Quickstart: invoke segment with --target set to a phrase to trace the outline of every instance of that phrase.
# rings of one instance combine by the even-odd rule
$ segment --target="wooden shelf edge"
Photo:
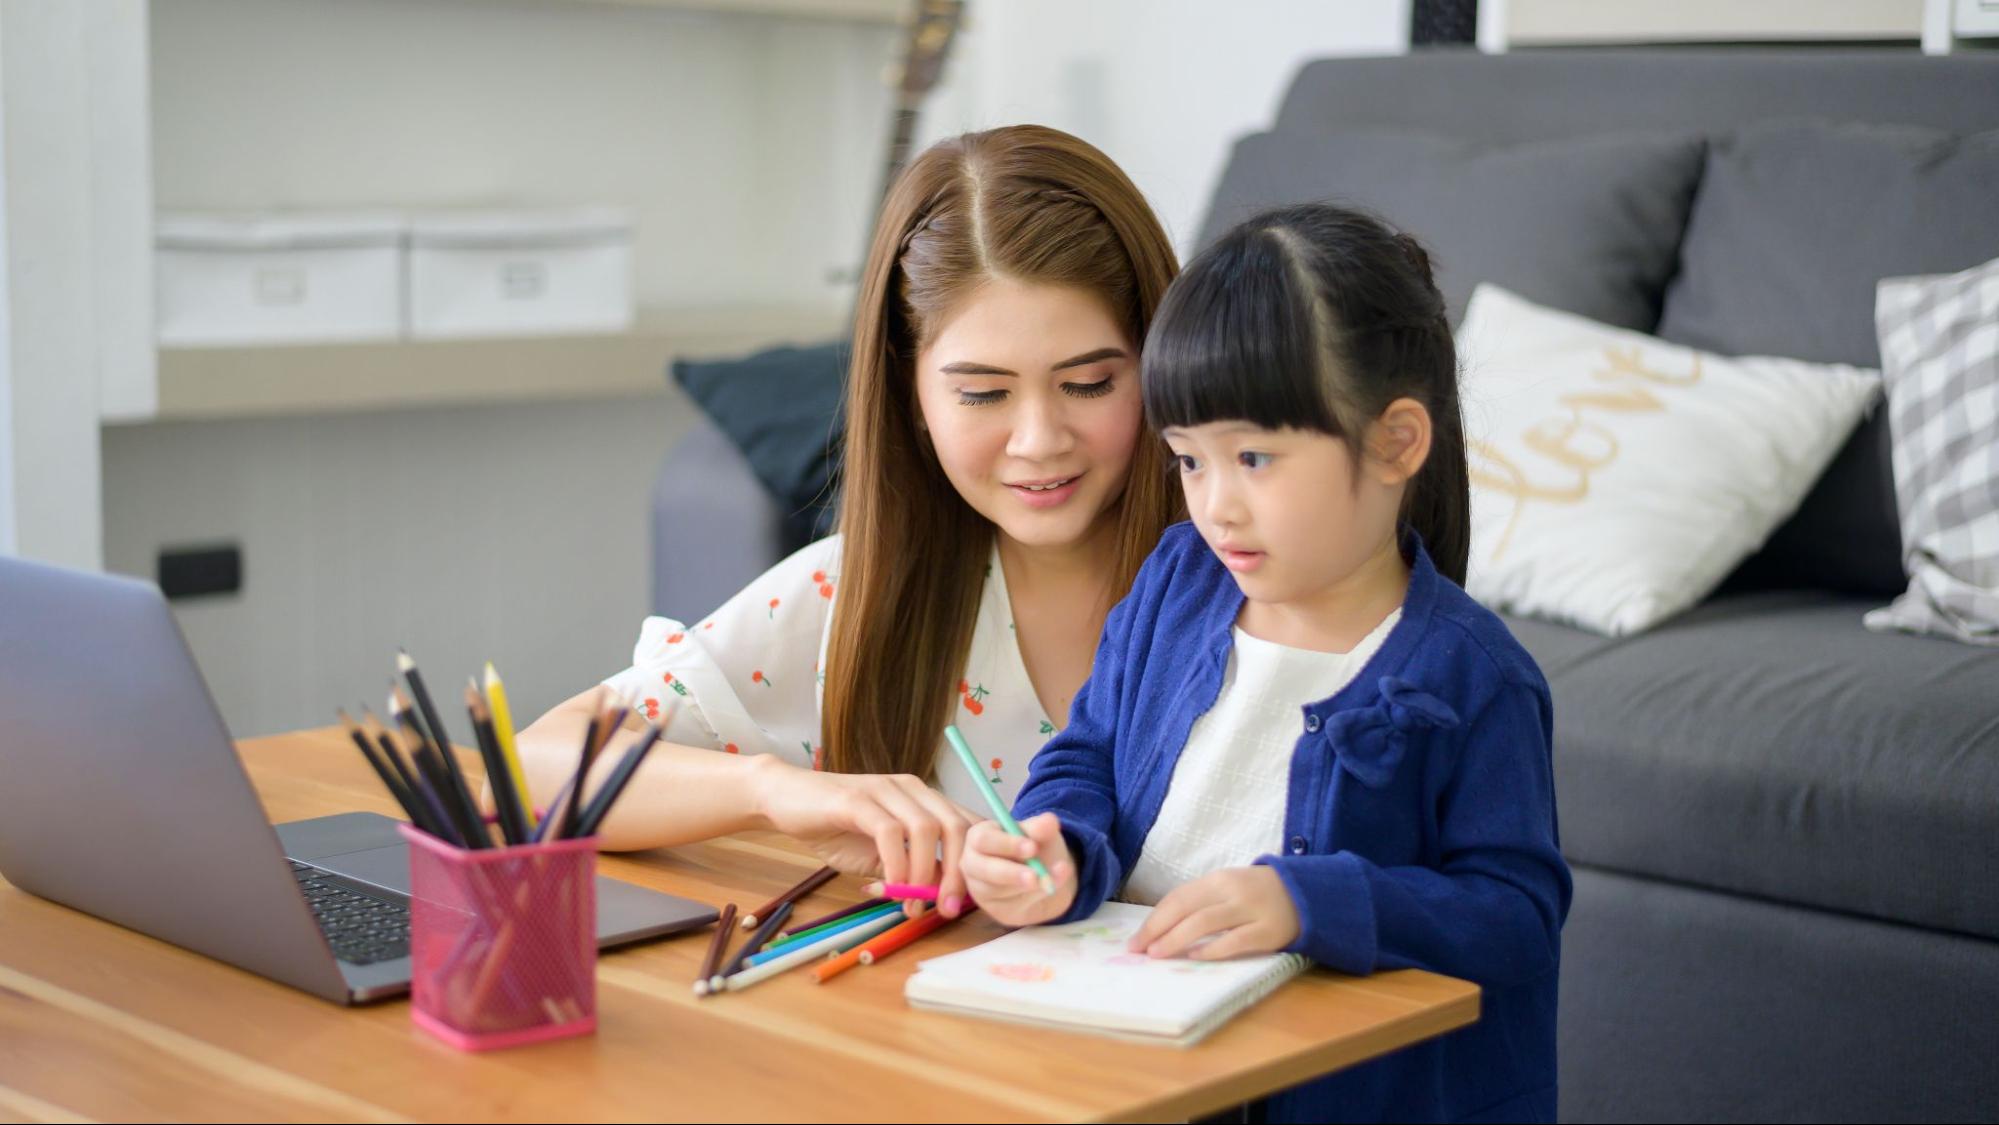
[[[628,333],[590,335],[490,338],[447,341],[404,341],[159,349],[159,407],[153,416],[106,423],[113,424],[307,415],[548,400],[642,396],[665,391],[668,365],[675,360],[741,354],[786,343],[812,343],[835,338],[844,328],[844,317],[828,311],[786,309],[649,315]]]

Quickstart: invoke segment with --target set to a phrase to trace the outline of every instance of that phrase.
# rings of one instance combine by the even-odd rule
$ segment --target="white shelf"
[[[159,352],[159,406],[153,421],[301,415],[522,401],[633,396],[663,392],[668,379],[667,366],[676,359],[735,355],[785,343],[813,343],[835,338],[845,330],[845,316],[822,310],[780,309],[724,309],[643,314],[636,329],[622,334],[238,347],[162,348]]]
[[[610,4],[634,7],[649,7],[735,14],[777,16],[887,24],[902,22],[909,14],[913,0],[560,0],[566,3]]]

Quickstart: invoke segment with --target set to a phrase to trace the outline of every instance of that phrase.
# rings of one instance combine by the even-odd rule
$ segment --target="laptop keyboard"
[[[408,906],[359,893],[305,864],[289,861],[300,888],[338,960],[361,965],[408,956],[410,912]]]

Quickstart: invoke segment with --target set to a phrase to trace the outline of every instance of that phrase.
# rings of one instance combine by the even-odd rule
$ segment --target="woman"
[[[604,682],[633,705],[631,720],[599,761],[604,770],[647,720],[673,713],[663,739],[601,830],[607,847],[626,849],[677,844],[753,828],[777,829],[811,845],[832,866],[893,881],[941,882],[940,909],[954,916],[963,904],[956,856],[979,799],[959,764],[940,761],[944,725],[957,722],[1008,800],[1025,778],[1027,760],[1061,722],[1088,672],[1102,622],[1180,507],[1162,452],[1143,428],[1138,347],[1176,266],[1166,235],[1136,188],[1104,155],[1078,139],[1050,129],[1020,125],[942,141],[914,160],[886,199],[862,283],[851,362],[839,534],[793,554],[700,623],[647,619],[627,670]],[[570,773],[597,694],[593,688],[556,707],[521,734],[533,789],[546,800]]]

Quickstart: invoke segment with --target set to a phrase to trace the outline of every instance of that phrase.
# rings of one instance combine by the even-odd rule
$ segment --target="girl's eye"
[[[970,391],[960,391],[960,404],[970,406],[991,405],[1004,399],[1007,393],[1004,389],[978,392]]]
[[[1094,398],[1109,394],[1113,388],[1114,378],[1106,378],[1097,382],[1091,383],[1066,383],[1062,385],[1066,393],[1078,398]]]
[[[1238,461],[1245,467],[1252,469],[1259,469],[1269,464],[1273,456],[1268,453],[1249,451],[1243,451],[1238,454]]]
[[[1199,467],[1195,459],[1189,455],[1179,454],[1174,456],[1177,465],[1181,473],[1191,473],[1197,471]]]

